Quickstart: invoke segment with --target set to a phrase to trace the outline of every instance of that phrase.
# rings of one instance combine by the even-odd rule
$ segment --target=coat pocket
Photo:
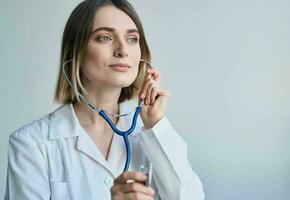
[[[51,180],[50,182],[51,186],[51,200],[69,200],[70,198],[67,182],[63,182]]]

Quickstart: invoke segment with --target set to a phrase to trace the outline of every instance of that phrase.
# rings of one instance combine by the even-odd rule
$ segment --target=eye
[[[130,36],[129,39],[129,41],[133,43],[137,43],[139,41],[138,37],[132,36]]]
[[[103,35],[105,36],[101,36],[97,37],[97,40],[100,41],[107,41],[112,40],[109,36]]]

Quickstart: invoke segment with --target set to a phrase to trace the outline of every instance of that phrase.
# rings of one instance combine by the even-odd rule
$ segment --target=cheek
[[[135,81],[138,75],[139,69],[138,70],[139,66],[139,62],[135,65],[137,66],[133,68],[130,74],[130,80],[131,84]]]
[[[108,49],[104,48],[100,48],[99,46],[93,45],[88,45],[88,47],[86,51],[86,54],[85,59],[88,63],[92,63],[97,64],[95,63],[100,63],[104,62],[110,53]]]
[[[138,63],[140,61],[141,57],[141,49],[139,45],[138,45],[137,49],[135,51],[135,57],[139,58],[138,59]]]
[[[133,72],[134,80],[136,79],[139,71],[139,67],[141,56],[141,52],[140,48],[136,50],[135,49],[134,56],[132,57],[136,58],[134,60],[134,67]]]
[[[140,47],[138,47],[133,50],[131,56],[132,54],[132,58],[134,69],[135,67],[137,72],[139,67],[141,56],[141,51]]]
[[[136,68],[134,68],[132,75],[135,81],[136,76],[137,77],[139,69],[138,71],[138,64]]]
[[[102,74],[101,69],[102,68],[98,67],[102,62],[103,61],[99,59],[103,57],[102,56],[98,50],[97,48],[92,45],[88,45],[84,58],[81,65],[81,72],[83,75],[83,79],[85,79],[92,80],[96,78],[99,79],[98,75]]]

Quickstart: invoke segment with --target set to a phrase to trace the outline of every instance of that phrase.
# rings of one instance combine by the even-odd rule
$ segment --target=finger
[[[155,81],[160,80],[160,74],[158,70],[156,69],[147,69],[147,73],[151,75],[151,78],[153,75],[153,78]]]
[[[153,197],[149,195],[147,195],[140,193],[133,192],[129,193],[126,193],[123,195],[124,199],[129,200],[153,200]]]
[[[152,105],[156,102],[154,101],[159,101],[160,99],[160,97],[167,96],[167,91],[164,90],[160,88],[156,87],[155,86],[152,90],[151,95],[150,93],[150,98],[151,98],[150,100]]]
[[[170,95],[169,91],[166,90],[162,88],[158,87],[154,87],[154,88],[156,91],[158,96],[169,96]]]
[[[117,199],[119,200],[123,199],[128,200],[153,200],[153,197],[151,196],[146,195],[137,193],[136,194],[134,193],[119,193],[112,195],[112,199],[114,200],[118,200]]]
[[[142,86],[140,90],[139,97],[140,99],[144,99],[146,95],[145,90],[148,80],[150,80],[149,75],[146,76],[148,77],[146,77]]]
[[[163,89],[158,87],[153,87],[153,88],[150,95],[151,101],[152,101],[154,102],[150,104],[154,104],[155,102],[156,101],[160,102],[161,98],[168,97],[170,95],[169,91]]]
[[[136,172],[131,171],[127,172],[124,172],[118,177],[114,180],[114,183],[126,183],[127,181],[127,180],[144,181],[148,178],[146,176],[145,174],[141,172]]]
[[[158,85],[159,85],[160,78],[159,74],[157,70],[156,70],[151,73],[155,74],[153,75],[153,79],[151,74],[150,70],[146,77],[145,82],[142,88],[143,88],[139,94],[139,98],[142,99],[144,99],[146,96],[147,92],[146,92],[148,85],[149,83],[150,85],[150,81],[155,81],[157,86]]]
[[[146,82],[144,84],[143,89],[142,87],[140,98],[143,99],[147,96],[147,89],[149,85],[153,82],[155,81],[153,80],[148,78],[147,80],[146,78]]]
[[[145,105],[148,105],[150,103],[150,99],[151,91],[154,86],[154,83],[151,82],[148,86],[146,93]]]
[[[147,72],[146,74],[145,83],[144,83],[142,88],[143,88],[147,89],[145,87],[146,81],[152,79],[157,82],[161,81],[160,80],[160,75],[157,69],[151,69],[149,68],[145,71]],[[140,99],[141,99],[145,98],[146,94],[142,94],[143,91],[142,90],[139,94]]]
[[[157,98],[156,96],[155,101],[159,104],[163,104],[167,102],[168,98],[170,95],[169,91],[168,91],[161,89],[157,91]]]
[[[155,68],[148,68],[145,70],[149,73],[150,72],[155,72],[159,73],[159,71]]]
[[[158,94],[158,88],[157,87],[153,87],[151,91],[150,98],[150,104],[154,104],[156,97]]]
[[[111,193],[114,194],[119,192],[126,193],[135,192],[142,193],[144,194],[153,196],[154,195],[154,191],[151,187],[147,187],[143,184],[136,182],[132,183],[130,183],[124,184],[126,183],[114,185],[111,189]]]

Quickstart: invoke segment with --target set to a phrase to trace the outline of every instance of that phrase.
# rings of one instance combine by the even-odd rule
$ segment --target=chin
[[[114,82],[108,83],[107,81],[107,84],[112,86],[115,87],[121,88],[128,87],[135,81],[133,80],[134,81],[122,80],[123,81],[119,80],[115,80]]]
[[[125,88],[123,87],[128,87],[134,82],[135,78],[136,77],[129,78],[131,77],[118,77],[120,78],[116,78],[112,84],[118,87]]]

